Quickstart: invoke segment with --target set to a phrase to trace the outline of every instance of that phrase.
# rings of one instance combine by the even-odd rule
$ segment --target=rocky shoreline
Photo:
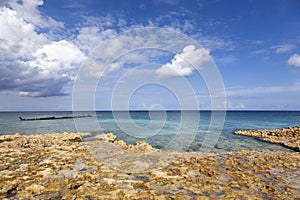
[[[300,156],[298,152],[279,152],[243,151],[220,153],[172,152],[159,150],[144,142],[139,142],[135,145],[128,145],[122,141],[117,141],[114,134],[99,135],[88,141],[83,142],[83,138],[91,135],[88,133],[56,133],[52,134],[24,136],[20,134],[0,136],[0,199],[131,199],[300,199]]]
[[[241,130],[235,131],[235,134],[249,136],[255,137],[264,141],[280,144],[284,146],[292,149],[296,151],[300,152],[300,126],[294,126],[296,127],[291,127],[287,128],[272,130]]]

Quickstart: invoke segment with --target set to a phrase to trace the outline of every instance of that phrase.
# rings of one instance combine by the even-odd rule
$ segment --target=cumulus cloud
[[[36,51],[33,55],[33,59],[26,61],[20,60],[16,60],[12,62],[0,62],[0,91],[10,91],[22,96],[38,97],[59,96],[67,95],[63,88],[75,77],[77,69],[84,56],[79,49],[75,47],[72,43],[65,41],[60,41],[58,42],[53,42],[44,46]]]
[[[43,73],[43,70],[38,67],[31,67],[22,62],[18,61],[12,62],[0,62],[0,91],[5,93],[9,92],[11,94],[17,94],[22,96],[41,97],[54,96],[58,96],[67,95],[63,91],[63,86],[70,80],[66,77],[61,77],[57,75],[53,75],[49,76],[49,75]]]
[[[22,96],[41,97],[67,95],[63,88],[74,79],[75,73],[81,62],[85,57],[81,51],[73,42],[64,40],[56,41],[52,41],[48,35],[39,30],[48,26],[59,26],[61,24],[50,18],[42,16],[37,7],[43,4],[43,1],[31,0],[25,0],[21,2],[17,1],[8,1],[2,4],[3,5],[0,9],[0,41],[0,90],[2,93],[17,94]]]
[[[65,40],[61,40],[63,41],[54,42],[45,45],[41,48],[36,51],[33,55],[33,59],[28,61],[19,61],[19,63],[22,67],[22,73],[26,72],[29,76],[23,77],[15,77],[15,80],[20,80],[18,83],[22,84],[21,88],[17,83],[15,90],[16,89],[20,90],[19,91],[18,95],[35,97],[56,96],[67,95],[63,90],[64,85],[65,85],[75,78],[78,67],[84,58],[83,53],[73,44]]]
[[[101,44],[89,54],[89,59],[83,63],[83,66],[81,71],[81,75],[88,79],[93,78],[99,78],[99,76],[104,76],[108,73],[119,69],[124,66],[134,66],[148,63],[152,61],[156,61],[162,57],[168,55],[166,52],[182,50],[190,40],[174,30],[168,29],[153,28],[149,27],[140,26],[133,29],[120,33],[115,37],[102,40]],[[189,55],[188,48],[184,55],[184,56],[189,58],[188,62],[192,62],[197,63],[198,57],[194,59],[193,55]],[[204,51],[203,49],[194,51],[197,51],[194,54],[198,56],[199,52]],[[200,54],[200,59],[204,59],[204,54]],[[115,65],[108,65],[112,62],[118,63]]]
[[[29,56],[38,48],[49,41],[46,36],[42,34],[38,34],[35,30],[35,26],[32,24],[25,21],[17,16],[17,12],[3,6],[0,10],[0,27],[2,27],[0,30],[0,58],[6,58],[4,57],[15,58],[25,58]]]
[[[300,67],[300,55],[296,54],[293,54],[288,60],[287,62],[289,65],[293,65],[299,67]]]
[[[60,40],[62,41],[54,42],[45,45],[39,49],[33,54],[34,58],[32,61],[28,61],[29,66],[33,67],[37,66],[43,70],[46,70],[50,72],[58,72],[62,70],[66,71],[67,72],[71,69],[77,68],[80,63],[84,58],[85,57],[78,47],[77,47],[72,43],[65,40]],[[60,74],[63,75],[65,74]]]
[[[276,53],[285,53],[289,52],[295,48],[295,46],[290,44],[284,44],[286,45],[282,45],[275,47],[276,49]]]
[[[144,30],[145,26],[141,25],[133,25],[120,18],[116,18],[109,15],[99,18],[84,16],[85,21],[77,25],[71,30],[66,30],[63,23],[57,21],[41,12],[39,7],[45,3],[41,0],[5,0],[0,2],[0,28],[0,52],[0,60],[1,64],[0,73],[0,81],[1,83],[0,92],[5,92],[12,91],[17,94],[30,97],[66,95],[65,86],[72,82],[82,62],[98,44],[102,44],[106,48],[99,49],[92,56],[95,60],[91,59],[87,63],[89,66],[85,69],[88,81],[91,78],[97,78],[104,75],[105,69],[107,73],[121,69],[124,65],[145,64],[151,59],[151,56],[156,58],[169,51],[177,51],[183,49],[183,52],[175,56],[171,62],[164,65],[155,72],[162,76],[187,76],[192,74],[195,67],[199,67],[210,58],[208,50],[202,49],[197,49],[192,45],[186,46],[188,39],[183,39],[180,33],[168,30],[168,28],[160,29],[147,29],[140,34],[138,30]],[[148,54],[147,50],[133,51],[140,48],[149,49],[163,49],[166,51],[156,52],[151,55]],[[128,27],[133,28],[138,28],[136,32],[128,32],[134,34],[117,34]],[[182,24],[178,22],[177,24],[184,27],[188,30],[193,29],[193,25],[190,21],[186,21]],[[68,40],[58,34],[57,29],[64,30],[67,34],[71,35]]]
[[[185,46],[181,54],[176,54],[172,60],[168,63],[164,65],[160,68],[156,70],[156,73],[161,76],[167,77],[178,76],[188,76],[192,74],[195,69],[199,67],[203,67],[202,64],[206,62],[210,61],[211,58],[209,54],[209,51],[203,48],[196,49],[196,47],[192,45]]]

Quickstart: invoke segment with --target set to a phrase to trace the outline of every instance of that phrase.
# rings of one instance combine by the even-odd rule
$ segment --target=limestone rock
[[[150,144],[143,141],[139,141],[137,142],[136,143],[135,148],[140,151],[145,152],[149,152],[158,151],[158,149],[152,147]]]
[[[44,177],[45,178],[49,178],[54,175],[55,175],[55,171],[53,169],[47,168],[42,171],[40,171],[36,174],[39,175],[40,175]]]
[[[116,137],[112,134],[100,136],[101,140],[81,141],[82,136],[78,133],[31,135],[25,136],[21,135],[1,136],[0,149],[0,199],[52,199],[167,199],[243,199],[246,193],[248,199],[297,199],[300,195],[299,189],[300,181],[300,156],[298,152],[284,152],[242,151],[206,154],[198,152],[175,152],[158,150],[145,142],[139,142],[135,145],[128,145],[123,141],[116,141]],[[300,132],[299,127],[286,128],[283,132],[293,137]],[[282,132],[274,131],[260,131],[259,134],[271,137],[279,136]]]
[[[283,145],[289,148],[293,149],[297,151],[300,151],[300,127],[298,126],[294,126],[296,127],[291,127],[285,128],[278,130],[241,130],[235,131],[235,134],[249,136],[256,137],[262,140]]]
[[[25,188],[25,190],[32,194],[38,194],[42,193],[42,192],[45,188],[44,186],[36,184],[33,184]]]
[[[116,144],[118,146],[123,147],[121,148],[125,149],[127,148],[127,144],[122,140],[117,140],[119,141],[115,141],[114,144]]]
[[[93,140],[100,140],[108,142],[114,142],[116,140],[116,136],[113,134],[111,133],[107,133],[109,134],[104,134],[98,135],[93,138]]]

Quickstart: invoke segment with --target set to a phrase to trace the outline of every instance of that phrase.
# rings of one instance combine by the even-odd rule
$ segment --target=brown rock
[[[262,140],[267,141],[273,143],[277,143],[285,146],[295,150],[296,151],[300,151],[300,136],[299,127],[289,127],[289,128],[277,130],[241,130],[235,131],[235,134],[250,136],[257,137],[261,139]]]
[[[153,148],[151,145],[143,141],[138,141],[135,146],[136,149],[140,151],[147,152],[159,151],[158,150],[158,149]]]
[[[93,138],[93,140],[99,140],[109,142],[114,142],[116,140],[116,136],[114,134],[110,133],[106,134],[104,134],[98,135]]]
[[[29,186],[24,189],[31,194],[41,194],[42,192],[45,188],[44,186],[36,184],[33,184]]]
[[[135,199],[139,198],[148,199],[180,199],[184,198],[191,199],[243,199],[245,194],[251,199],[297,199],[299,195],[299,178],[300,158],[299,153],[281,152],[241,151],[216,154],[212,153],[208,154],[183,152],[158,151],[146,142],[139,142],[135,145],[128,145],[123,141],[116,141],[114,136],[109,139],[85,142],[78,142],[78,133],[51,134],[43,135],[1,137],[10,139],[0,143],[0,199],[13,194],[15,199],[50,199]],[[248,131],[253,135],[256,131]]]
[[[39,175],[45,178],[49,178],[53,176],[54,174],[55,176],[55,171],[54,170],[50,168],[47,168],[42,171],[40,171],[36,174]]]

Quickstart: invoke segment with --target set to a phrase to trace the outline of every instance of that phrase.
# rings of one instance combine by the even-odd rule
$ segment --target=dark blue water
[[[227,111],[224,124],[221,124],[222,120],[218,119],[212,122],[212,113],[209,111],[196,111],[182,112],[178,111],[158,112],[137,111],[125,112],[99,112],[86,112],[74,113],[74,115],[90,114],[94,117],[87,118],[54,120],[32,121],[19,121],[18,116],[28,118],[32,118],[54,116],[72,116],[73,112],[4,112],[0,113],[0,135],[17,133],[24,134],[43,134],[56,132],[60,133],[65,132],[91,132],[94,134],[99,134],[111,132],[115,134],[121,139],[131,144],[144,139],[156,148],[175,149],[193,151],[200,151],[204,140],[206,145],[212,146],[212,151],[219,152],[245,149],[258,150],[270,150],[289,151],[289,150],[276,144],[271,144],[249,137],[234,135],[233,132],[238,129],[275,129],[298,125],[300,125],[300,111]],[[219,129],[221,134],[216,134]],[[217,114],[217,118],[223,116]],[[182,145],[183,143],[187,146]]]

